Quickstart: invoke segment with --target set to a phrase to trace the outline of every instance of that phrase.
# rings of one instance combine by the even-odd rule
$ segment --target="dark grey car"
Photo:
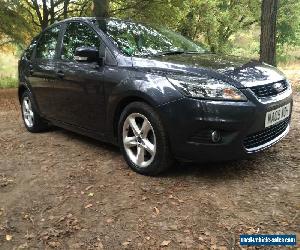
[[[19,67],[20,82],[19,95],[25,126],[31,132],[38,132],[44,130],[51,124],[71,130],[107,142],[119,145],[129,166],[139,173],[153,175],[160,173],[172,164],[174,159],[185,161],[217,161],[241,158],[263,150],[275,144],[289,133],[293,101],[291,86],[283,74],[274,67],[262,63],[229,56],[222,56],[209,53],[196,44],[176,33],[165,29],[159,29],[136,23],[112,19],[75,18],[60,22],[50,27],[35,38],[20,60]]]

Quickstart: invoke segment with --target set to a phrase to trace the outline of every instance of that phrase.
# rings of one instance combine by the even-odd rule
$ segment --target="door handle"
[[[59,71],[58,70],[57,75],[59,78],[64,78],[65,74],[61,71]]]
[[[29,65],[29,71],[30,75],[33,75],[34,74],[34,70],[33,65]]]

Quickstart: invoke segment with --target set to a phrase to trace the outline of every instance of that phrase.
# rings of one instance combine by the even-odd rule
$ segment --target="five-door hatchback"
[[[129,166],[138,173],[149,175],[156,175],[172,165],[174,159],[185,161],[220,161],[240,158],[263,150],[273,145],[286,136],[289,131],[293,101],[291,86],[283,74],[275,68],[266,64],[230,56],[222,56],[210,53],[191,41],[176,33],[163,28],[157,28],[137,23],[113,19],[73,18],[54,24],[35,38],[22,56],[19,63],[19,95],[25,127],[31,132],[45,131],[51,124],[119,146]]]

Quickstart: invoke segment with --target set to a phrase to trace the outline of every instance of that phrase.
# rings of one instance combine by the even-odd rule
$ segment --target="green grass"
[[[1,53],[0,51],[0,78],[9,77],[13,77],[17,75],[18,56],[17,56],[13,53]]]
[[[18,57],[12,53],[0,53],[0,89],[7,88],[14,88],[18,86],[17,71]]]
[[[18,79],[13,77],[3,77],[5,78],[0,78],[0,89],[9,88],[16,88],[18,85]]]

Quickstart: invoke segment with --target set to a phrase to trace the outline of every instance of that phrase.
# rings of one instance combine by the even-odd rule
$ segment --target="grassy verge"
[[[0,52],[0,89],[9,88],[13,88],[17,87],[18,83],[17,75],[18,57],[16,54],[11,52],[9,53]]]
[[[284,73],[292,84],[294,91],[299,93],[300,91],[300,62],[293,62],[295,63],[283,64],[279,65],[279,67]]]
[[[16,88],[18,85],[18,80],[17,78],[9,77],[3,77],[5,78],[0,78],[0,89],[9,88]]]

